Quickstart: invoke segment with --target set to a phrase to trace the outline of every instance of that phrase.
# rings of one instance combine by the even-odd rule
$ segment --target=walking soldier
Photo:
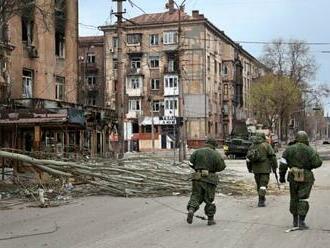
[[[303,230],[308,228],[305,223],[305,219],[309,209],[309,204],[308,199],[315,180],[312,170],[321,166],[322,162],[318,154],[309,145],[308,137],[307,133],[303,131],[299,131],[296,136],[294,145],[289,146],[284,152],[280,164],[280,182],[285,184],[285,176],[288,169],[289,169],[287,181],[289,181],[290,189],[290,211],[293,216],[293,226]]]
[[[217,146],[217,142],[213,139],[209,138],[206,143],[206,147],[197,150],[191,155],[190,162],[190,166],[196,171],[193,175],[192,182],[192,193],[189,201],[187,206],[188,212],[187,221],[190,225],[193,220],[194,213],[198,210],[200,205],[204,202],[206,204],[204,209],[205,213],[208,217],[208,225],[215,225],[214,217],[216,210],[216,206],[214,202],[215,198],[215,193],[218,182],[218,175],[215,173],[221,171],[225,169],[225,164],[219,153],[215,149]]]
[[[265,134],[261,133],[257,133],[253,143],[250,147],[247,154],[247,165],[249,173],[254,173],[254,176],[257,187],[257,190],[259,198],[258,203],[258,207],[265,207],[267,189],[270,177],[271,170],[276,173],[277,166],[277,162],[275,153],[272,147],[266,140]]]

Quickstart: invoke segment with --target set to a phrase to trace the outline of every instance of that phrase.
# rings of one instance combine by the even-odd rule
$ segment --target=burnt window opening
[[[33,32],[34,20],[35,4],[34,0],[30,0],[32,1],[27,1],[27,2],[24,6],[21,11],[21,23],[22,41],[27,43],[27,45],[31,45],[33,41]]]
[[[58,32],[56,32],[55,35],[55,54],[57,57],[64,58],[65,56],[65,38],[63,34]]]
[[[64,100],[65,92],[64,94],[65,90],[65,79],[64,77],[56,76],[56,80],[55,93],[55,98],[56,100],[60,100],[62,101]]]
[[[66,16],[66,8],[65,1],[63,0],[55,0],[55,53],[57,57],[64,58],[65,56],[65,36]]]
[[[24,43],[25,41],[27,45],[32,45],[33,39],[33,30],[34,22],[32,18],[28,17],[22,16],[21,20],[22,30],[22,40]]]

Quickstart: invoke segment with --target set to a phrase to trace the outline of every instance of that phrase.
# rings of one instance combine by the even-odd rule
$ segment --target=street
[[[267,196],[267,208],[256,208],[257,197],[236,197],[224,195],[218,195],[216,200],[217,208],[216,218],[217,226],[207,226],[205,221],[195,218],[192,225],[186,224],[185,208],[188,200],[187,196],[178,196],[158,198],[118,198],[103,196],[76,199],[72,204],[55,208],[29,208],[24,206],[17,206],[14,210],[0,211],[0,247],[13,248],[25,247],[34,248],[42,247],[99,248],[142,248],[211,247],[234,248],[243,247],[247,248],[304,247],[324,248],[329,246],[330,238],[330,225],[329,221],[330,201],[329,195],[330,185],[330,161],[328,157],[330,147],[320,147],[319,151],[325,159],[322,167],[315,171],[316,181],[310,200],[311,207],[307,220],[310,230],[284,233],[293,223],[288,209],[289,205],[289,198],[287,187],[281,186],[281,194]],[[240,173],[245,170],[245,162],[241,160],[226,160],[227,167]],[[246,173],[245,179],[252,182],[253,175]],[[203,215],[203,204],[197,215]],[[273,177],[271,184],[275,183]]]

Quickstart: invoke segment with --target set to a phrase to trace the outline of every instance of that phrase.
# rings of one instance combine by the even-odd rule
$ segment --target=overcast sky
[[[298,39],[313,43],[319,42],[330,43],[330,0],[186,0],[186,10],[189,14],[194,9],[198,10],[202,13],[213,23],[222,30],[235,41],[269,41],[280,37],[284,39]],[[93,35],[100,34],[95,28],[83,25],[99,26],[115,21],[115,17],[110,17],[111,9],[116,10],[116,4],[109,0],[79,0],[80,8],[80,35]],[[319,69],[315,79],[315,83],[325,83],[330,84],[330,53],[321,53],[321,51],[330,51],[330,45],[312,45],[311,51],[317,62]],[[143,9],[146,13],[152,13],[165,11],[165,4],[166,0],[131,0],[137,5]],[[257,58],[261,55],[263,46],[258,44],[242,44],[244,48]],[[144,13],[137,8],[131,6],[127,0],[124,4],[126,11],[125,17],[130,18]],[[330,109],[330,99],[326,99],[328,113]],[[177,0],[180,4],[183,0]]]

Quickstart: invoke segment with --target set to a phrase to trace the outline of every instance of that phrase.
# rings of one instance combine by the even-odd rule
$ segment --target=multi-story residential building
[[[219,140],[223,139],[231,130],[236,119],[243,119],[248,117],[247,113],[248,107],[246,101],[251,83],[261,65],[255,58],[227,36],[197,11],[193,11],[191,16],[180,10],[175,9],[174,2],[170,0],[167,5],[168,11],[163,13],[151,14],[145,14],[131,19],[124,23],[123,61],[125,80],[125,90],[127,107],[125,125],[125,138],[141,150],[151,149],[151,128],[154,124],[155,147],[159,149],[172,148],[177,133],[176,117],[184,117],[186,130],[185,135],[189,146],[198,146],[204,143],[206,137],[211,136]],[[114,105],[117,82],[117,54],[118,40],[116,25],[100,27],[104,31],[106,56],[105,63],[108,103]],[[183,98],[183,109],[179,112],[179,101],[181,94]],[[181,27],[181,33],[180,38],[178,32],[179,22]]]
[[[78,0],[67,1],[61,0],[35,0],[28,4],[22,12],[9,20],[8,26],[10,41],[15,48],[12,52],[10,58],[10,66],[9,70],[10,78],[11,98],[39,98],[63,101],[75,103],[77,100],[77,87],[78,63],[77,59],[78,47]]]
[[[105,106],[105,100],[104,96],[105,92],[104,65],[104,36],[90,36],[88,37],[79,37],[79,80],[80,84],[78,95],[79,103],[91,106]]]

